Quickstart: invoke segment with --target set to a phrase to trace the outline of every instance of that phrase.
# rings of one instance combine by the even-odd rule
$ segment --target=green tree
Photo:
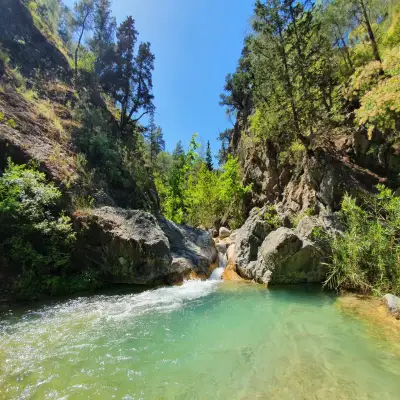
[[[60,16],[61,12],[62,3],[58,0],[37,0],[37,12],[41,17],[42,19],[53,33],[57,33],[58,29]]]
[[[97,75],[101,78],[104,74],[104,70],[109,66],[108,58],[112,56],[113,47],[115,42],[116,24],[115,17],[112,16],[111,4],[111,0],[97,0],[94,13],[94,28],[93,37],[90,43],[91,50],[92,50],[96,57],[95,67]]]
[[[155,124],[153,115],[151,115],[148,128],[147,129],[146,137],[148,145],[149,151],[149,157],[150,164],[153,168],[158,155],[165,150],[165,142],[163,137],[163,133],[161,128]]]
[[[182,142],[183,141],[179,140],[176,145],[174,149],[172,154],[174,159],[174,161],[181,158],[182,157],[184,157],[185,153]]]
[[[114,72],[112,87],[115,100],[119,103],[121,109],[119,125],[122,133],[130,122],[137,123],[144,115],[154,111],[152,88],[152,72],[154,68],[154,56],[150,50],[150,43],[141,43],[135,56],[135,48],[138,33],[135,28],[135,22],[130,15],[119,27],[117,33],[117,45]],[[133,119],[134,115],[137,118]],[[137,114],[141,112],[139,116]]]
[[[73,15],[70,9],[66,6],[62,4],[60,10],[60,15],[58,27],[58,33],[60,37],[69,50],[70,48],[71,50],[72,42],[72,37],[73,19]]]
[[[227,74],[225,81],[224,92],[220,96],[220,105],[224,106],[228,114],[231,114],[237,112],[244,113],[249,112],[252,104],[252,83],[254,80],[253,72],[251,67],[250,58],[250,51],[248,44],[251,38],[247,38],[245,42],[236,72],[233,74]]]
[[[84,34],[88,30],[92,29],[95,3],[94,0],[79,0],[74,3],[73,18],[73,27],[75,32],[77,32],[78,37],[74,60],[75,60],[75,77],[78,73],[78,62],[79,52],[81,47]]]
[[[231,139],[233,134],[233,130],[228,128],[222,132],[219,133],[218,140],[221,141],[221,145],[218,156],[218,162],[220,166],[224,164],[227,160],[227,159],[229,152],[229,147]]]
[[[207,145],[205,161],[207,167],[209,171],[212,171],[213,169],[213,160],[211,150],[210,143],[211,142],[207,141]]]

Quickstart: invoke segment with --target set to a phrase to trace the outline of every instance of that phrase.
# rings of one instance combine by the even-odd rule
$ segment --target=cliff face
[[[396,158],[394,149],[386,146],[384,142],[380,144],[382,148],[383,165],[368,165],[368,148],[375,144],[366,139],[364,135],[355,130],[349,130],[348,135],[337,135],[333,132],[323,133],[318,140],[313,140],[316,144],[310,153],[301,152],[298,158],[289,162],[280,160],[279,155],[274,143],[267,141],[257,141],[250,139],[248,123],[239,118],[235,126],[230,144],[230,152],[238,156],[242,167],[244,184],[252,186],[252,191],[248,197],[246,203],[248,212],[254,207],[261,207],[267,203],[276,204],[279,211],[290,216],[312,209],[317,212],[322,209],[333,211],[339,210],[342,197],[346,193],[356,196],[366,192],[375,192],[375,186],[379,183],[391,184],[396,182],[392,181],[393,173],[389,166]]]

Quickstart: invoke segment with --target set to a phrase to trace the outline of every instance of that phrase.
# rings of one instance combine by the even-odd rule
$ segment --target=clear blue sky
[[[138,40],[151,42],[152,49],[156,57],[155,69],[153,79],[155,102],[157,110],[156,121],[163,129],[168,151],[173,149],[180,138],[186,147],[193,133],[197,131],[203,142],[210,140],[213,152],[217,153],[219,146],[217,139],[218,132],[232,126],[219,102],[219,95],[222,91],[226,74],[234,71],[241,51],[244,37],[250,32],[249,21],[252,14],[254,0],[141,0],[113,0],[113,10],[119,24],[127,15],[133,15],[140,35]],[[72,5],[74,0],[66,0],[67,5]]]

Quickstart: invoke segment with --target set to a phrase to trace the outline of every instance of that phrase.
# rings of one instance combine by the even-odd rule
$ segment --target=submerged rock
[[[390,294],[387,294],[383,296],[383,299],[390,313],[391,313],[397,316],[400,316],[400,298],[394,295]]]
[[[177,225],[160,216],[156,217],[149,213],[138,210],[128,210],[111,207],[103,207],[92,211],[88,214],[81,214],[75,215],[75,222],[78,233],[78,241],[79,245],[75,256],[76,262],[83,268],[89,267],[95,270],[101,275],[102,279],[117,283],[144,284],[150,285],[161,283],[177,283],[192,272],[199,276],[208,276],[213,268],[217,267],[218,261],[217,252],[211,236],[206,232],[198,229]]]
[[[230,263],[224,270],[222,274],[222,279],[226,281],[244,282],[245,281],[236,271],[235,265],[231,263]]]

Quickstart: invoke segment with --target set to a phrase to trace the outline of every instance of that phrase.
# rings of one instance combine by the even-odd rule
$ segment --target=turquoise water
[[[0,399],[269,399],[400,399],[400,359],[390,352],[385,344],[369,336],[362,323],[342,313],[334,304],[334,298],[315,289],[276,288],[269,290],[261,286],[208,281],[204,282],[188,282],[180,287],[162,288],[137,294],[114,295],[86,297],[52,304],[31,310],[9,312],[0,316]]]

